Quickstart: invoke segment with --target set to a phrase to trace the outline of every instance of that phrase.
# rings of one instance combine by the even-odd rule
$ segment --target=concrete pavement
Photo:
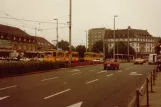
[[[124,63],[120,65],[120,70],[115,70],[117,71],[111,70],[107,71],[103,70],[103,66],[101,65],[79,68],[68,69],[62,70],[55,72],[49,72],[37,74],[22,76],[3,79],[0,80],[0,105],[3,107],[69,107],[73,106],[78,107],[114,107],[116,106],[121,107],[125,107],[129,102],[135,94],[134,90],[142,85],[150,71],[153,69],[153,66],[146,65],[134,65],[130,63]]]

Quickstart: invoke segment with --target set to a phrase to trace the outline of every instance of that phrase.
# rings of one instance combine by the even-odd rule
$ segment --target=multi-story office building
[[[130,27],[127,29],[116,29],[115,32],[115,42],[121,41],[127,43],[129,39],[129,42],[130,46],[134,48],[136,53],[139,55],[147,55],[155,52],[154,47],[155,49],[155,43],[158,41],[159,37],[155,37],[150,34],[147,30],[133,29],[130,28]],[[114,45],[114,34],[113,36],[114,30],[103,28],[93,28],[95,29],[90,29],[88,32],[88,46],[90,51],[91,51],[92,47],[95,42],[99,40],[104,40],[107,48],[108,45],[108,50],[111,49],[113,49]],[[115,53],[118,54],[120,53]]]

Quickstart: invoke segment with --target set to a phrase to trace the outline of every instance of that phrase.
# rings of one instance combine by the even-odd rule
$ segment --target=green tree
[[[121,54],[127,54],[128,47],[127,42],[116,42],[115,49],[116,54],[117,53],[117,49],[118,49],[118,53]],[[135,51],[134,48],[129,45],[129,54],[131,55],[135,55]],[[110,53],[111,58],[112,56],[111,55],[113,55],[113,49],[111,49]]]
[[[92,48],[92,52],[94,52],[98,53],[103,52],[103,42],[104,41],[100,40],[96,42],[95,43]]]
[[[58,42],[58,47],[62,49],[63,50],[68,51],[69,49],[69,43],[66,41],[62,40]]]
[[[65,51],[68,51],[69,49],[69,42],[67,41],[62,40],[58,42],[58,47]],[[74,46],[72,46],[71,45],[72,51],[75,51],[76,50]]]
[[[160,54],[160,49],[161,39],[159,37],[159,39],[155,44],[155,48],[154,49],[156,54]]]
[[[80,54],[79,55],[80,58],[84,58],[84,54],[86,50],[85,46],[83,45],[79,45],[76,47],[76,51]]]

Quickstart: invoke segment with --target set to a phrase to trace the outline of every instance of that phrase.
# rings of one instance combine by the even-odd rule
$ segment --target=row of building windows
[[[51,44],[47,43],[38,42],[38,45],[45,46],[51,46],[49,45]]]
[[[16,41],[27,42],[31,43],[35,43],[35,40],[33,39],[25,38],[17,37],[13,37],[1,35],[0,38],[0,39],[4,39]],[[38,42],[38,45],[45,46],[51,46],[49,45],[51,44],[47,43]]]
[[[3,39],[11,40],[15,41],[26,42],[34,43],[36,41],[34,39],[26,38],[18,37],[14,37],[1,35],[0,38]]]
[[[26,45],[14,45],[14,47],[13,48],[17,50],[22,50],[20,49],[25,50],[34,50],[32,51],[36,50],[36,46]]]

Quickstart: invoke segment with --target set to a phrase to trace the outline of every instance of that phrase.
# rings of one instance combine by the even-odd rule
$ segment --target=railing
[[[134,98],[133,103],[129,106],[127,107],[140,107],[141,103],[140,105],[141,99],[141,97],[146,95],[146,106],[149,106],[149,93],[153,93],[154,92],[153,87],[155,85],[155,81],[157,76],[157,69],[154,69],[151,73],[149,77],[147,78],[146,79],[146,80],[140,89],[136,89],[136,94]]]

